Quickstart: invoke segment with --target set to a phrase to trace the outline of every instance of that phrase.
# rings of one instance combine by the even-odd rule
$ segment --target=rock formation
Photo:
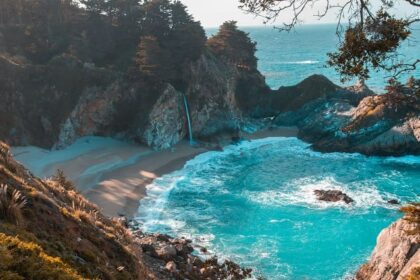
[[[314,149],[325,152],[357,152],[369,155],[391,155],[420,154],[420,123],[420,102],[418,93],[405,94],[399,93],[376,95],[366,88],[350,88],[344,89],[332,86],[331,82],[319,76],[312,76],[297,86],[294,91],[299,93],[298,88],[310,83],[318,89],[318,94],[304,92],[291,99],[288,104],[298,104],[291,107],[280,108],[281,112],[273,122],[277,125],[296,125],[299,129],[299,137],[304,140],[313,144]],[[324,91],[319,90],[322,87]]]
[[[342,89],[321,75],[313,75],[295,86],[284,87],[272,91],[268,88],[262,75],[255,69],[241,69],[211,54],[204,54],[196,61],[189,64],[188,81],[182,93],[169,83],[147,84],[121,75],[117,72],[88,65],[69,55],[57,56],[46,65],[25,64],[25,60],[18,62],[0,56],[0,96],[4,102],[0,103],[0,115],[2,122],[0,129],[0,138],[12,145],[32,145],[61,148],[72,143],[79,137],[92,135],[116,137],[145,144],[157,149],[167,149],[187,136],[186,116],[182,96],[186,95],[190,111],[193,135],[202,141],[215,141],[221,135],[237,136],[239,131],[246,130],[248,123],[275,116],[272,125],[286,125],[299,127],[299,138],[313,144],[314,149],[325,152],[358,152],[370,155],[389,155],[420,154],[420,104],[418,94],[400,93],[377,95],[363,85]]]
[[[262,76],[257,70],[245,71],[211,55],[204,55],[190,66],[189,82],[184,92],[177,91],[171,84],[162,84],[148,85],[122,76],[116,72],[83,64],[75,58],[68,55],[64,55],[56,58],[46,66],[26,64],[18,64],[0,56],[0,96],[4,102],[0,106],[2,125],[0,129],[0,138],[12,145],[32,145],[61,148],[72,143],[79,137],[93,135],[118,137],[143,143],[158,149],[171,147],[186,136],[186,120],[184,106],[180,97],[185,94],[189,103],[193,131],[195,136],[205,140],[222,133],[238,133],[242,117],[252,114],[250,107],[247,111],[242,109],[240,102],[246,96],[255,96],[268,89]],[[257,81],[249,88],[242,88],[243,81]],[[41,76],[40,81],[34,81],[31,76]]]
[[[417,224],[411,223],[403,219],[401,219],[382,231],[378,237],[376,246],[370,258],[369,262],[362,266],[357,273],[355,278],[359,280],[411,280],[420,279],[420,250],[420,236]]]
[[[340,191],[336,190],[315,190],[314,192],[317,197],[317,199],[321,201],[332,202],[337,202],[342,201],[348,204],[352,203],[354,200],[346,194]]]

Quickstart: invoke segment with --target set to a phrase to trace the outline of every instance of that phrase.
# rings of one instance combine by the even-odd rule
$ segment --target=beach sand
[[[152,183],[154,179],[182,168],[186,162],[196,156],[210,149],[198,146],[190,146],[187,141],[182,141],[169,150],[155,151],[145,146],[132,144],[107,138],[93,137],[86,137],[80,139],[74,144],[63,150],[57,151],[49,151],[34,147],[13,147],[12,151],[16,159],[26,166],[37,176],[43,178],[53,175],[60,168],[75,184],[80,192],[93,203],[97,204],[106,215],[113,216],[123,215],[131,218],[136,214],[141,200],[146,194],[146,186]],[[258,131],[253,134],[245,134],[244,137],[251,140],[269,137],[294,137],[298,134],[296,127],[280,127]]]

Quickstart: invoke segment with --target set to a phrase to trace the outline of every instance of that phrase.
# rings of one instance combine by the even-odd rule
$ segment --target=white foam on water
[[[146,186],[147,195],[141,202],[136,219],[142,226],[142,229],[147,232],[154,231],[158,225],[164,225],[169,227],[175,230],[185,227],[185,222],[179,220],[171,219],[162,220],[161,216],[165,208],[170,195],[171,191],[175,188],[177,181],[183,178],[181,174],[177,173],[178,175],[169,176],[165,176],[161,178],[156,179],[153,183]]]
[[[417,166],[418,164],[419,168],[420,168],[420,156],[408,155],[410,156],[394,157],[389,157],[384,160],[384,162],[389,163],[404,164],[409,165],[413,165]],[[420,173],[420,169],[419,170]]]
[[[304,60],[302,61],[293,61],[278,63],[281,64],[292,64],[290,65],[299,64],[297,65],[302,64],[316,64],[320,63],[320,61],[314,60]]]
[[[322,209],[334,207],[347,208],[356,208],[367,209],[373,207],[396,208],[386,202],[390,199],[397,199],[394,195],[387,193],[380,193],[375,186],[367,183],[355,183],[350,185],[346,185],[338,182],[333,178],[329,177],[322,179],[308,177],[306,178],[298,179],[288,183],[284,186],[280,186],[278,189],[261,192],[245,192],[246,197],[255,203],[271,206],[276,206],[281,207],[289,205],[299,205],[317,209]],[[318,200],[314,192],[316,190],[338,190],[344,192],[354,200],[352,204],[347,204],[341,201],[332,203]]]

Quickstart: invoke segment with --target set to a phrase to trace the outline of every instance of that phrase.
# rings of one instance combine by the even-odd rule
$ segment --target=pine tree
[[[256,48],[256,43],[251,40],[248,34],[238,29],[237,25],[235,21],[228,21],[222,24],[217,34],[209,39],[207,43],[208,47],[215,55],[219,56],[243,69],[255,69],[257,66],[257,60],[255,56]]]
[[[170,62],[169,52],[161,47],[157,38],[152,36],[143,36],[140,41],[136,57],[136,62],[141,73],[153,79],[166,80],[170,80],[172,74]]]

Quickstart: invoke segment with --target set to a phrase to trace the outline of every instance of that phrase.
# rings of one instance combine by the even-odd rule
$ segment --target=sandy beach
[[[93,137],[86,137],[80,139],[74,144],[63,150],[55,151],[44,150],[36,147],[16,147],[12,148],[15,158],[27,167],[37,176],[43,178],[53,175],[60,168],[76,185],[81,193],[91,201],[99,206],[106,215],[113,216],[123,215],[129,217],[134,216],[138,210],[140,200],[146,196],[146,187],[155,179],[169,173],[182,168],[187,161],[202,153],[210,150],[208,148],[197,146],[190,146],[187,141],[182,141],[169,150],[155,151],[145,146],[132,144],[107,138]],[[296,127],[280,127],[258,131],[253,134],[245,134],[244,137],[251,140],[269,137],[294,137],[298,134]]]

